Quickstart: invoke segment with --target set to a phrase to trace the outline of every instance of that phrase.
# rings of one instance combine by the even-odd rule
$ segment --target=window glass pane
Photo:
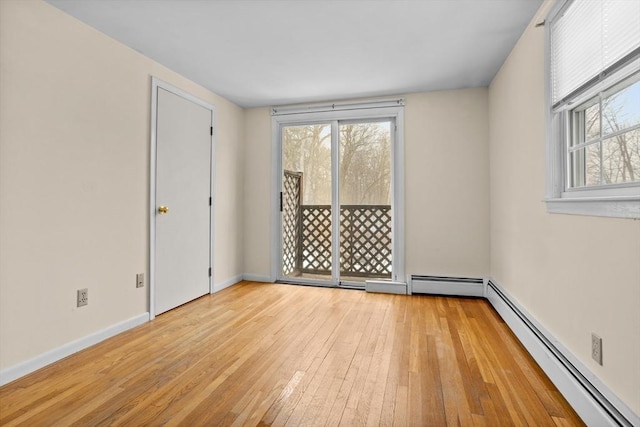
[[[339,127],[339,149],[340,237],[340,256],[341,278],[347,281],[364,281],[368,278],[390,278],[392,273],[392,222],[391,199],[391,121],[377,122],[341,123]]]
[[[593,144],[585,148],[586,166],[586,186],[596,185],[600,185],[600,144]]]
[[[603,154],[602,158],[603,164],[603,179],[605,183],[610,184],[640,181],[640,128],[605,140],[603,142]]]
[[[299,277],[319,279],[331,278],[332,271],[332,235],[331,128],[330,124],[288,126],[282,129],[283,182],[282,195],[282,274],[286,277]]]
[[[571,153],[570,157],[571,161],[572,177],[571,175],[572,187],[580,187],[591,186],[600,184],[600,152],[599,143],[596,143],[575,151]]]
[[[569,141],[569,146],[574,146],[600,138],[600,97],[596,97],[579,106],[574,110],[572,115],[574,122],[572,129],[572,136]]]
[[[330,124],[320,124],[317,125],[290,126],[283,128],[283,165],[285,170],[303,174],[304,180],[301,197],[304,204],[320,205],[322,204],[331,205],[331,131]]]
[[[344,205],[390,205],[391,197],[391,121],[382,122],[341,124],[339,129],[340,153],[340,203]]]
[[[608,134],[629,128],[640,123],[640,80],[630,86],[604,99],[603,100],[603,134]]]
[[[585,136],[587,141],[600,137],[600,104],[595,104],[585,110],[584,115]]]

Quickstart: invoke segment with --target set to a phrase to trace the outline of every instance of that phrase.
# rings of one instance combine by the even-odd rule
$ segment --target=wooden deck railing
[[[282,202],[283,222],[283,273],[288,276],[303,274],[330,275],[332,270],[332,218],[330,205],[301,205],[303,173],[286,171],[284,175],[284,189]],[[340,210],[340,272],[342,276],[387,278],[391,276],[392,268],[391,205],[341,205]]]
[[[391,277],[392,265],[391,211],[390,205],[343,205],[340,209],[340,257],[341,275],[356,277]],[[301,205],[300,210],[300,221],[296,251],[295,271],[301,273],[327,275],[331,274],[332,258],[331,236],[332,232],[331,205]]]

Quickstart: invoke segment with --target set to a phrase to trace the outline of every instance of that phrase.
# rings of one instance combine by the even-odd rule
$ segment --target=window
[[[567,152],[570,172],[568,184],[571,189],[640,182],[640,74],[636,74],[630,79],[606,92],[600,94],[571,111],[572,133]]]
[[[548,78],[548,128],[547,207],[550,212],[622,217],[640,218],[640,2],[621,0],[601,0],[597,1],[559,1],[547,18]]]

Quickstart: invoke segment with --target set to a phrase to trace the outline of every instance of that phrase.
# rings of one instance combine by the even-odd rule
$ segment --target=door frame
[[[388,99],[368,102],[308,106],[276,107],[271,110],[272,118],[272,169],[271,270],[270,281],[293,282],[282,277],[282,221],[280,209],[280,191],[282,191],[282,130],[284,126],[311,124],[330,124],[343,122],[368,121],[387,118],[395,120],[395,128],[391,131],[392,145],[391,163],[392,183],[392,262],[393,268],[391,281],[405,282],[404,224],[404,99]],[[305,279],[295,280],[296,284],[334,287],[339,286],[339,271],[332,267],[332,275],[330,280],[321,280]],[[333,235],[339,227],[339,211],[333,209],[332,216]],[[332,150],[332,175],[336,172],[338,156],[337,150]],[[332,200],[338,200],[339,190],[336,185],[332,185]],[[334,246],[332,253],[334,266],[339,256]],[[338,142],[333,139],[338,137],[332,133],[332,147]]]
[[[214,221],[214,204],[215,137],[216,130],[215,123],[215,107],[191,94],[151,75],[151,113],[150,136],[150,165],[149,210],[149,278],[148,283],[149,289],[148,300],[150,320],[155,318],[156,314],[155,300],[156,294],[155,260],[156,254],[156,208],[157,204],[156,197],[157,155],[157,130],[158,90],[163,89],[198,105],[210,111],[212,132],[211,131],[210,178],[210,194],[211,202],[209,208],[209,265],[211,273],[209,277],[209,294],[213,293],[213,275]]]

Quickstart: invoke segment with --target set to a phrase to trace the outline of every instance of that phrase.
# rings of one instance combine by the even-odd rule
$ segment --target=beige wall
[[[215,105],[217,130],[215,197],[222,202],[215,206],[215,283],[221,282],[242,274],[242,218],[236,214],[242,209],[243,156],[243,110],[43,2],[30,0],[1,0],[0,8],[0,369],[7,368],[65,344],[146,312],[148,287],[135,289],[135,273],[148,271],[148,241],[150,76],[154,75]],[[89,305],[80,309],[75,307],[76,289],[89,288]]]
[[[406,95],[405,113],[405,159],[402,166],[405,176],[406,274],[446,275],[472,277],[487,277],[489,272],[488,92],[485,88]],[[271,240],[272,146],[270,110],[265,108],[247,110],[245,117],[246,141],[245,201],[245,272],[259,277],[270,277]]]
[[[544,29],[530,24],[491,85],[489,91],[490,120],[491,220],[491,276],[633,410],[640,414],[640,221],[634,220],[548,214],[543,203],[545,184],[544,45]],[[591,332],[603,337],[604,366],[600,366],[590,359]],[[544,19],[546,4],[532,23]]]
[[[255,108],[245,110],[245,146],[246,150],[244,192],[244,271],[248,276],[268,280],[272,274],[270,270],[272,252],[271,247],[272,199],[272,158],[271,117],[269,108]]]
[[[405,242],[407,274],[417,274],[471,277],[487,277],[489,273],[489,235],[488,134],[488,89],[481,88],[406,95],[405,120],[405,206],[406,235]]]

